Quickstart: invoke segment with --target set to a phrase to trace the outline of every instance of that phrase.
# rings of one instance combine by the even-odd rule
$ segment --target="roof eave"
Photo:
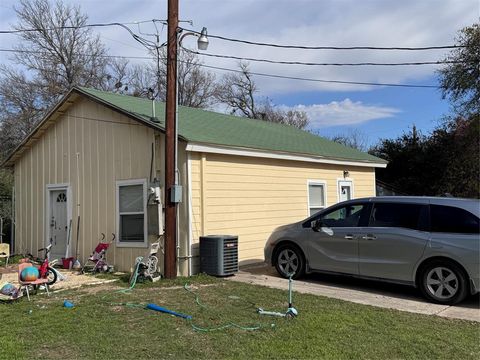
[[[197,152],[214,153],[228,155],[256,157],[287,160],[308,162],[353,166],[377,168],[386,168],[388,162],[376,162],[364,160],[349,159],[328,157],[309,154],[275,151],[268,151],[255,148],[237,147],[206,143],[192,142],[188,142],[186,150],[192,152]]]

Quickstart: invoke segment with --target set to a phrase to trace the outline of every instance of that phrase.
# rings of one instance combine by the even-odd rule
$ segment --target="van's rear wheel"
[[[454,263],[452,262],[437,260],[438,261],[433,261],[424,267],[420,275],[420,289],[425,297],[430,300],[437,303],[451,305],[458,303],[465,299],[468,293],[468,282],[463,270]]]
[[[302,252],[297,246],[290,244],[284,244],[279,247],[275,252],[275,266],[277,271],[281,276],[285,278],[289,278],[293,274],[292,278],[296,279],[304,275],[305,269],[305,261],[304,256]]]

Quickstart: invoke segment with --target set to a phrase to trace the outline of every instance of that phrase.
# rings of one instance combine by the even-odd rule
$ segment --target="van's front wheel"
[[[275,252],[275,267],[277,271],[283,278],[289,278],[291,275],[294,280],[304,275],[305,269],[305,260],[304,256],[302,252],[297,246],[290,244],[284,244],[279,247]]]

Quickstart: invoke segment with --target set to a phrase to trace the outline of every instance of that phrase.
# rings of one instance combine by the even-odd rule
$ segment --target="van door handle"
[[[362,239],[367,240],[375,240],[376,238],[377,237],[372,234],[367,234],[367,235],[362,237]]]
[[[350,234],[346,234],[344,238],[348,240],[352,240],[356,238],[352,235]]]

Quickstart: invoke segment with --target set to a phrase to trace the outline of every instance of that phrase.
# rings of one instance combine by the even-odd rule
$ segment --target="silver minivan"
[[[322,210],[300,222],[279,227],[273,231],[264,248],[265,261],[274,266],[281,276],[299,278],[305,273],[322,272],[351,275],[360,277],[413,285],[419,288],[425,297],[431,301],[444,304],[454,304],[463,300],[467,295],[479,292],[480,284],[480,200],[430,197],[373,197],[346,201]]]

